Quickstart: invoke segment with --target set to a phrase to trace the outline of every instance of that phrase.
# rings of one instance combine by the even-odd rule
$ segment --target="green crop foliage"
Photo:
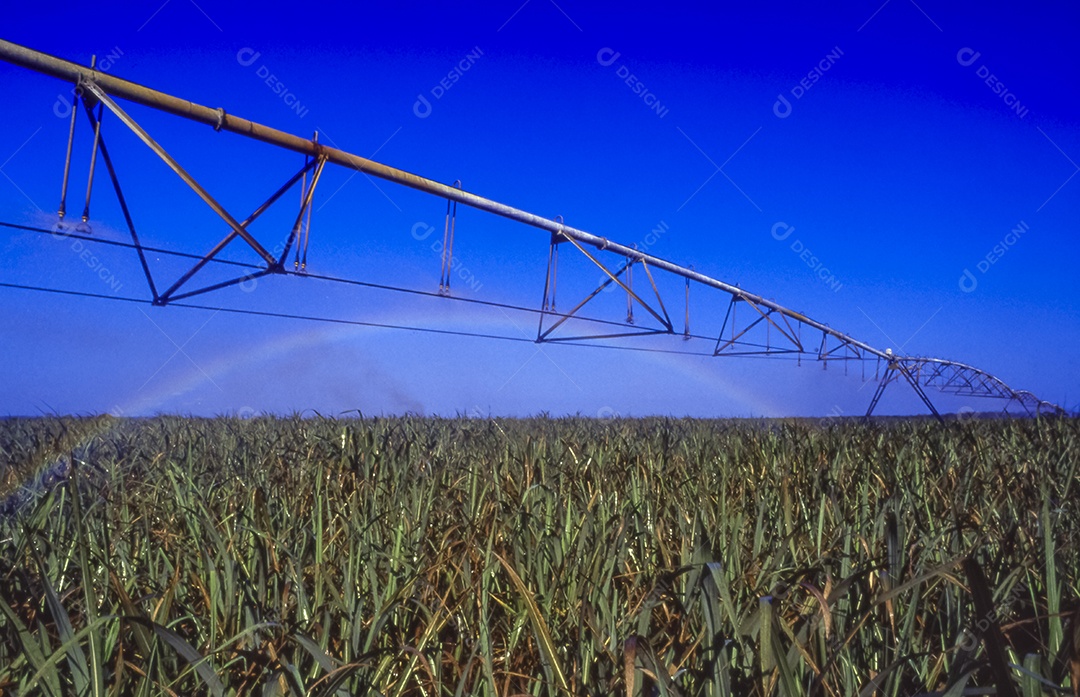
[[[1071,419],[853,422],[768,421],[396,418],[8,419],[0,423],[0,509],[0,695],[367,695],[440,697],[461,695],[900,696],[940,694],[1074,694],[1080,671],[1080,422]]]

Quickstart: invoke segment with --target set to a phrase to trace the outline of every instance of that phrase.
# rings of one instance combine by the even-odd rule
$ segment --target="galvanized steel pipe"
[[[109,95],[139,104],[313,157],[321,155],[331,162],[475,208],[629,257],[641,260],[654,267],[720,290],[776,312],[819,330],[867,353],[889,360],[895,357],[801,314],[755,294],[666,260],[611,241],[606,238],[506,205],[460,189],[251,121],[228,113],[224,110],[203,106],[85,66],[0,39],[0,59],[33,70],[74,83],[86,80],[92,81]]]

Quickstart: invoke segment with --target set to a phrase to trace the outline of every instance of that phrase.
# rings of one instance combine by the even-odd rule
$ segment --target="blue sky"
[[[643,7],[544,0],[459,4],[312,5],[290,11],[241,9],[211,0],[155,2],[123,8],[55,4],[6,8],[0,37],[80,63],[96,53],[113,74],[304,137],[318,130],[320,141],[548,217],[642,249],[780,302],[881,349],[960,360],[1071,409],[1080,401],[1080,288],[1075,279],[1080,149],[1080,62],[1074,46],[1080,11],[1065,2],[1011,6],[902,0],[818,6],[772,3],[736,7],[666,3]],[[715,358],[500,341],[58,296],[0,287],[4,353],[0,413],[343,413],[528,414],[754,416],[862,414],[872,396],[874,367],[779,360]],[[330,166],[316,190],[308,263],[313,272],[430,291],[438,289],[444,201]],[[534,338],[535,315],[289,277],[274,277],[200,297],[205,305]],[[7,117],[0,144],[0,221],[47,227],[55,221],[68,125],[63,116],[71,87],[49,77],[0,63]],[[130,104],[128,111],[240,220],[303,165],[302,157]],[[227,232],[221,221],[117,121],[107,115],[103,130],[140,235],[148,245],[202,254]],[[462,207],[457,218],[455,296],[536,306],[543,290],[548,234]],[[3,228],[2,282],[149,299],[134,252]],[[124,221],[99,162],[90,215],[95,237],[124,240]],[[559,305],[565,310],[600,280],[600,273],[565,245],[561,251]],[[300,194],[292,192],[251,229],[268,249],[285,239]],[[91,134],[80,120],[67,207],[74,220],[84,203]],[[728,297],[692,290],[691,329],[704,335],[717,333]],[[879,413],[922,412],[909,389],[892,386]],[[625,294],[602,293],[590,313],[616,322],[625,316]],[[709,351],[712,346],[665,336],[621,345]],[[684,289],[671,279],[657,281],[681,330]],[[993,409],[999,404],[932,394],[942,410]],[[175,260],[150,256],[156,280],[166,285],[185,269]],[[222,257],[255,262],[252,251],[234,243]]]

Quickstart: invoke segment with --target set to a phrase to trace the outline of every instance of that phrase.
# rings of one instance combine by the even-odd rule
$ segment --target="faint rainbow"
[[[336,324],[316,324],[294,320],[290,324],[302,326],[303,330],[282,332],[255,345],[243,344],[234,351],[210,361],[200,362],[200,369],[188,370],[121,403],[117,410],[119,414],[146,415],[154,414],[166,403],[204,387],[208,376],[212,380],[223,379],[237,370],[250,369],[256,361],[266,362],[295,353],[310,355],[317,347],[354,340],[358,335],[378,332],[405,337],[407,332],[395,329]],[[752,416],[771,416],[784,413],[779,404],[759,390],[747,388],[731,377],[729,366],[735,365],[706,357],[658,353],[635,353],[636,358],[649,362],[660,371],[669,371],[684,377],[700,388],[702,393],[722,396],[729,400],[731,413]],[[433,309],[421,312],[410,312],[406,317],[396,311],[392,316],[359,315],[342,318],[347,320],[416,326],[435,329],[507,334],[505,318],[474,319],[466,323],[448,316],[446,312]],[[275,320],[284,325],[289,324],[289,320]]]

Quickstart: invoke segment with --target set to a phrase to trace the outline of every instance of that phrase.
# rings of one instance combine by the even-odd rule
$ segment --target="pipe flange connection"
[[[213,129],[219,133],[225,124],[225,120],[227,115],[224,108],[216,108],[217,117],[217,121]]]

